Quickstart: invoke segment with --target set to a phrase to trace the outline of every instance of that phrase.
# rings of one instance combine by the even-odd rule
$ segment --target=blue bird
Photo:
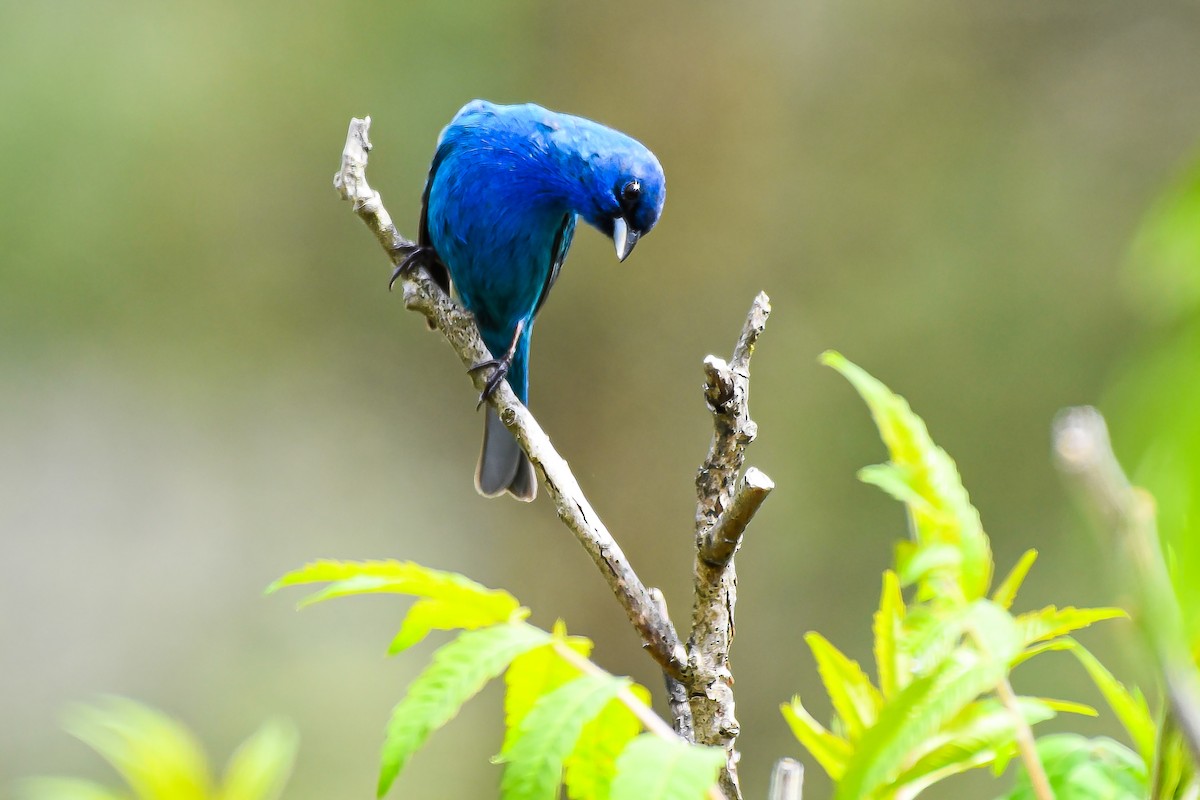
[[[523,404],[528,401],[528,359],[534,322],[560,272],[579,217],[613,239],[618,260],[624,261],[636,244],[658,222],[665,200],[665,179],[659,161],[644,145],[621,133],[587,119],[554,112],[533,104],[504,106],[477,99],[464,106],[442,132],[424,189],[417,255],[444,290],[452,287],[463,305],[473,314],[485,344],[495,358],[471,369],[492,368],[480,403],[505,379]],[[507,492],[524,502],[535,498],[537,485],[532,465],[490,406],[486,416],[484,440],[475,478],[477,491],[490,498]]]

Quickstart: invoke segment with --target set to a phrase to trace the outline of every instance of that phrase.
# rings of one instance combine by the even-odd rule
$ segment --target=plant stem
[[[998,697],[1013,719],[1018,746],[1022,760],[1026,768],[1035,796],[1040,800],[1054,800],[1055,796],[1051,788],[1047,775],[1038,755],[1034,736],[1032,730],[1021,713],[1016,697],[1007,676],[995,686]]]

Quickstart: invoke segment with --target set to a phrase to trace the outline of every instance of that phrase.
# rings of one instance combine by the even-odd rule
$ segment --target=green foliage
[[[1107,399],[1117,452],[1130,468],[1130,478],[1155,496],[1157,527],[1166,551],[1184,632],[1166,631],[1171,637],[1186,636],[1192,648],[1200,651],[1200,490],[1200,416],[1195,413],[1200,401],[1200,289],[1200,157],[1194,157],[1145,214],[1130,246],[1125,273],[1152,327],[1119,372]]]
[[[315,583],[329,583],[325,588],[310,595],[300,602],[301,607],[334,598],[371,593],[388,593],[408,595],[418,598],[405,617],[400,630],[389,648],[391,655],[422,641],[432,630],[472,630],[510,620],[523,619],[529,614],[510,593],[499,590],[490,590],[459,574],[429,569],[409,562],[387,561],[347,562],[321,560],[289,573],[269,586],[266,592],[271,593],[285,587]]]
[[[124,778],[131,794],[113,791],[90,781],[62,778],[33,778],[21,784],[20,793],[25,800],[124,800],[129,797],[139,800],[274,800],[279,797],[291,771],[298,742],[295,730],[288,724],[276,721],[266,723],[233,754],[221,780],[217,781],[202,750],[192,734],[178,722],[156,710],[122,697],[107,697],[93,705],[80,706],[69,712],[66,724],[68,731],[98,752]]]
[[[395,653],[423,639],[432,630],[460,630],[452,640],[435,651],[429,665],[414,680],[391,714],[383,747],[377,792],[380,798],[388,791],[411,756],[492,679],[505,674],[505,739],[496,762],[505,764],[500,793],[505,800],[553,800],[564,783],[570,800],[607,800],[620,797],[697,799],[714,784],[724,751],[692,745],[673,738],[646,745],[639,720],[650,713],[648,691],[624,678],[612,676],[588,660],[593,644],[583,637],[569,636],[560,621],[550,633],[524,622],[529,613],[508,593],[486,588],[462,576],[406,562],[353,562],[319,561],[286,575],[267,589],[322,582],[330,584],[303,600],[301,606],[337,597],[384,592],[415,597],[390,651]],[[647,757],[663,759],[660,770],[649,769]]]
[[[617,774],[612,783],[611,800],[686,800],[702,797],[715,780],[725,758],[724,750],[687,745],[682,741],[661,739],[649,734],[644,734],[631,741],[617,761]]]
[[[386,793],[410,756],[423,745],[428,735],[445,724],[456,715],[463,704],[480,691],[487,682],[504,671],[517,656],[547,642],[550,635],[524,623],[504,623],[479,630],[465,632],[435,652],[432,663],[412,682],[403,700],[394,708],[388,726],[382,754],[377,794],[381,797]]]
[[[586,723],[595,718],[606,705],[629,684],[628,680],[602,673],[580,677],[540,697],[522,721],[516,733],[502,752],[499,760],[508,763],[501,784],[502,796],[551,800],[557,797],[565,761],[575,748]]]
[[[840,372],[865,399],[892,459],[887,463],[866,468],[858,473],[861,480],[878,486],[908,506],[914,547],[906,549],[897,570],[906,585],[918,583],[920,599],[942,598],[968,602],[984,596],[991,581],[992,563],[990,547],[977,510],[973,507],[959,477],[954,462],[944,450],[934,444],[922,420],[912,412],[906,401],[860,368],[833,351],[823,354],[822,361]],[[919,570],[912,564],[928,560]]]
[[[606,800],[611,796],[611,785],[616,773],[618,757],[641,730],[641,725],[628,706],[619,699],[614,699],[607,704],[601,712],[585,725],[573,752],[566,762],[564,781],[569,799],[576,800],[587,798]],[[629,690],[644,706],[649,707],[651,700],[648,690],[638,684],[631,684]]]
[[[806,635],[834,713],[829,729],[817,722],[796,697],[782,712],[799,741],[837,784],[836,799],[912,797],[930,785],[960,772],[989,765],[1000,771],[1016,753],[1018,732],[1063,712],[1095,714],[1089,707],[1066,701],[1021,697],[1004,704],[997,695],[1015,664],[1050,650],[1078,648],[1066,635],[1101,620],[1124,616],[1120,609],[1047,608],[1015,615],[1009,611],[1037,554],[1028,550],[987,600],[994,568],[989,542],[952,459],[932,441],[925,426],[901,397],[836,353],[822,357],[849,380],[868,404],[891,457],[887,463],[862,470],[859,477],[906,504],[912,538],[897,547],[895,570],[885,571],[879,606],[873,622],[876,685],[862,668],[816,632]],[[914,587],[912,601],[905,600],[903,587]]]
[[[1056,800],[1143,800],[1146,796],[1147,777],[1144,763],[1125,746],[1106,738],[1089,739],[1075,734],[1055,734],[1038,739],[1037,750]],[[1001,800],[1037,800],[1026,771],[1018,775],[1013,791],[1004,796]]]

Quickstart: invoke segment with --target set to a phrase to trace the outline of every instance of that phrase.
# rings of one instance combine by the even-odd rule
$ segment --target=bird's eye
[[[642,188],[640,182],[636,180],[632,180],[625,184],[620,193],[620,200],[623,207],[628,209],[637,204],[640,198]]]

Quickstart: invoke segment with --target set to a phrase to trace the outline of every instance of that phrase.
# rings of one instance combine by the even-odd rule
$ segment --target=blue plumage
[[[477,99],[462,108],[442,133],[425,188],[419,244],[436,254],[434,277],[447,287],[446,271],[461,302],[475,317],[484,341],[496,359],[488,390],[504,378],[523,402],[528,400],[528,356],[534,320],[554,283],[571,244],[577,217],[613,238],[618,258],[623,261],[639,238],[657,224],[665,196],[665,180],[659,162],[649,150],[630,137],[587,119],[552,112],[534,104],[502,106]],[[532,467],[508,432],[489,408],[483,449],[476,475],[476,487],[488,497],[507,492],[522,500],[532,500],[537,490]]]

